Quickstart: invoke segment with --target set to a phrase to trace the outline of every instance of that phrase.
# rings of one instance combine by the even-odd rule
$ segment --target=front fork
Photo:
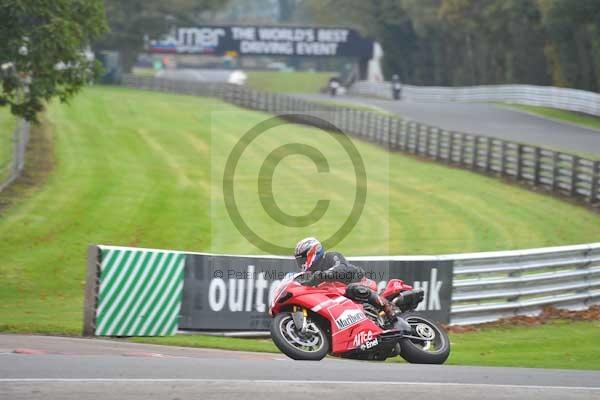
[[[293,306],[293,309],[291,314],[295,326],[298,331],[305,333],[307,328],[307,319],[308,313],[306,309],[297,306]]]

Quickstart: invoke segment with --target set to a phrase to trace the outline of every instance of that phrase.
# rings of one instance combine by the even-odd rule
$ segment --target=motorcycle
[[[410,363],[433,364],[443,364],[450,354],[450,341],[445,331],[436,323],[413,311],[423,299],[424,293],[422,289],[414,289],[399,279],[391,279],[380,295],[392,302],[396,316],[396,321],[390,321],[383,313],[370,304],[357,302],[344,297],[346,286],[340,282],[324,282],[314,286],[306,286],[306,273],[301,272],[294,274],[288,274],[275,289],[269,309],[269,315],[273,318],[270,329],[272,340],[280,350],[290,358],[298,360],[320,360],[328,354],[339,357],[366,360],[382,361],[398,355]],[[365,278],[361,283],[376,291],[376,282]]]

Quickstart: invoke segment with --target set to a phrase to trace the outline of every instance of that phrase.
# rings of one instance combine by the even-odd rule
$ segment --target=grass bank
[[[0,212],[0,331],[78,334],[81,328],[86,246],[91,243],[245,254],[261,253],[238,232],[228,217],[222,198],[223,166],[228,154],[244,133],[269,116],[261,113],[243,110],[217,100],[109,87],[87,88],[69,104],[51,103],[43,124],[54,139],[55,167],[43,186]],[[536,247],[597,241],[600,237],[600,216],[584,208],[473,173],[390,153],[368,143],[354,141],[367,172],[367,194],[362,215],[356,226],[336,249],[351,255],[412,254],[436,254]],[[335,139],[313,128],[286,124],[257,139],[240,158],[234,186],[242,216],[255,231],[278,244],[290,246],[307,234],[326,237],[336,230],[351,208],[356,185],[352,163]],[[300,142],[318,149],[326,156],[329,173],[321,173],[306,156],[292,155],[280,161],[273,173],[272,189],[279,208],[296,216],[311,211],[318,199],[330,199],[329,208],[322,220],[306,229],[283,227],[265,212],[257,192],[257,176],[267,154],[281,145]]]
[[[593,116],[575,112],[551,108],[510,103],[502,103],[505,105],[515,109],[538,115],[543,117],[565,122],[576,124],[585,127],[600,129],[600,118]]]
[[[255,89],[273,92],[311,93],[318,93],[321,88],[326,86],[329,78],[336,74],[333,72],[316,72],[300,71],[296,72],[278,71],[245,71],[248,77],[246,85]]]

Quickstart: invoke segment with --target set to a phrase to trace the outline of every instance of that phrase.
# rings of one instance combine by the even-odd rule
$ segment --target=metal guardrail
[[[446,303],[445,310],[449,309],[450,325],[478,324],[518,315],[535,315],[547,306],[571,309],[584,309],[592,305],[600,304],[600,242],[587,244],[523,250],[430,256],[409,256],[349,257],[350,262],[384,262],[403,261],[415,266],[419,261],[436,268],[452,268],[452,295],[440,299]],[[235,267],[245,271],[245,265],[256,265],[260,258],[278,259],[289,262],[291,257],[265,256],[243,256],[180,252],[178,251],[91,245],[89,249],[84,319],[84,335],[98,334],[95,324],[98,303],[98,294],[101,287],[100,271],[102,262],[100,248],[112,251],[115,258],[124,249],[135,252],[160,253],[172,253],[184,257],[218,257],[237,258]],[[245,331],[243,336],[264,335],[254,331],[265,327],[242,323]],[[192,280],[212,280],[213,273],[203,274],[199,276],[185,275]],[[240,309],[237,321],[249,321],[253,320]],[[145,309],[140,311],[141,304],[137,298],[134,308],[135,312],[146,313]],[[195,263],[186,260],[185,264],[207,267],[210,263]],[[436,272],[438,283],[451,281]],[[194,304],[201,305],[202,301],[191,292]],[[269,263],[270,268],[281,268],[283,263]],[[118,296],[126,296],[133,291],[125,290]],[[201,298],[211,291],[201,289]],[[245,313],[254,312],[255,317],[257,310],[246,308]],[[189,314],[189,309],[179,315]],[[431,287],[424,285],[425,292]],[[257,314],[264,315],[264,309]],[[139,292],[143,286],[136,287]]]
[[[600,162],[575,155],[490,137],[445,130],[413,121],[404,120],[397,116],[324,104],[275,93],[263,92],[240,86],[220,83],[178,81],[151,77],[124,75],[123,85],[139,88],[203,96],[217,97],[242,107],[268,112],[273,114],[291,112],[308,114],[315,113],[320,117],[327,116],[328,120],[345,132],[379,144],[392,151],[399,151],[422,156],[441,162],[460,166],[475,171],[512,179],[594,204],[600,203]],[[317,120],[295,114],[294,121],[318,126]]]
[[[470,254],[446,256],[454,261],[454,276],[451,312],[451,324],[471,324],[487,322],[510,316],[537,313],[545,306],[551,306],[580,309],[600,302],[600,242],[582,245],[515,251]]]
[[[30,127],[30,123],[22,119],[18,124],[13,133],[13,143],[12,156],[10,161],[5,168],[7,173],[0,169],[0,192],[10,185],[14,181],[19,177],[23,170],[25,165],[25,153],[27,144],[29,140]]]
[[[463,102],[509,102],[521,104],[554,108],[585,113],[591,115],[600,116],[600,94],[576,89],[528,85],[491,85],[464,87],[428,87],[422,86],[402,85],[402,98],[418,102],[433,102],[437,101],[446,102],[452,101]],[[391,99],[392,95],[391,82],[385,82],[377,83],[362,81],[356,83],[350,88],[349,93]]]

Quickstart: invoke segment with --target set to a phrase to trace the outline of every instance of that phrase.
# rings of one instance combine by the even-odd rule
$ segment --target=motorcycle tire
[[[327,332],[321,328],[317,322],[314,322],[314,326],[319,330],[319,337],[321,341],[321,345],[317,350],[311,351],[304,350],[296,346],[295,347],[281,330],[291,322],[293,323],[290,313],[284,313],[276,314],[272,321],[270,330],[271,332],[271,337],[276,346],[287,356],[295,360],[304,360],[317,361],[322,359],[328,354],[330,346],[330,341]]]
[[[416,326],[423,325],[429,327],[424,330],[430,329],[435,332],[435,343],[436,348],[432,351],[427,350],[409,338],[400,339],[400,356],[409,363],[422,364],[443,364],[449,356],[450,352],[450,341],[446,331],[436,323],[418,314],[407,314],[402,316],[413,328],[413,334],[419,335],[415,333]]]

